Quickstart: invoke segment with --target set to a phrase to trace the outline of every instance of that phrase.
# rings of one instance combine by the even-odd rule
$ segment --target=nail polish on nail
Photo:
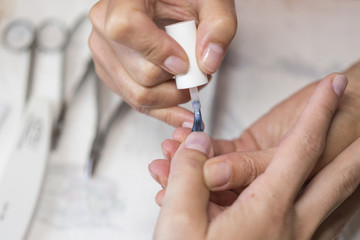
[[[193,123],[188,121],[184,122],[183,122],[181,126],[185,128],[189,128],[192,129]]]
[[[207,155],[209,155],[211,148],[211,142],[209,137],[206,133],[200,132],[192,132],[187,138],[185,143],[185,147],[188,149],[192,149],[197,150]]]
[[[205,49],[203,53],[202,60],[203,65],[206,70],[210,73],[215,73],[218,68],[222,59],[223,59],[224,53],[223,47],[219,44],[214,43],[210,43]]]
[[[178,74],[182,74],[186,73],[188,69],[188,65],[183,60],[178,57],[174,56],[169,56],[164,62],[165,67],[173,73],[177,75]]]
[[[333,82],[332,80],[333,89],[338,96],[342,96],[345,89],[347,85],[348,81],[347,77],[344,75],[338,75],[334,77]]]
[[[232,172],[231,173],[231,168],[228,163],[224,162],[219,162],[221,163],[207,164],[205,165],[204,176],[206,182],[208,186],[212,188],[224,186],[226,184],[230,181]]]

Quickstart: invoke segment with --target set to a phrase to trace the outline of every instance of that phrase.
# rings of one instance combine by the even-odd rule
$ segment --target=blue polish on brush
[[[201,105],[199,100],[199,96],[197,87],[189,88],[192,101],[192,105],[194,110],[194,120],[192,130],[192,132],[202,132],[204,131],[202,118],[201,113],[201,109],[200,111]]]
[[[192,130],[192,132],[202,132],[204,131],[203,126],[201,112],[200,107],[196,107],[201,105],[199,101],[195,101],[193,102],[194,114],[194,120]]]

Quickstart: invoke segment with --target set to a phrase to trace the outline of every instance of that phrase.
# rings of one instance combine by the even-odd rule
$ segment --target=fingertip
[[[227,161],[210,161],[212,160],[205,162],[204,167],[204,179],[207,186],[210,190],[217,191],[222,190],[227,186],[230,181],[232,176],[232,172],[231,167]]]
[[[165,189],[163,189],[159,191],[155,197],[155,200],[157,204],[161,207],[162,205],[163,200],[165,193]]]
[[[202,71],[208,74],[212,74],[216,72],[218,69],[220,65],[223,60],[225,53],[224,47],[220,44],[216,43],[208,43],[203,52],[201,56],[200,65]]]
[[[237,20],[235,8],[233,1],[204,1],[199,13],[200,23],[198,28],[197,45],[196,49],[198,62],[201,69],[204,73],[211,74],[215,73],[217,71],[223,60],[227,49],[236,34],[237,28]]]
[[[191,149],[199,151],[209,156],[211,149],[212,146],[210,137],[205,133],[203,132],[193,132],[189,134],[189,135],[186,139],[185,143],[185,147],[188,149]]]
[[[177,141],[181,143],[184,142],[187,137],[191,132],[192,131],[191,128],[188,128],[183,127],[179,128],[176,128],[173,133],[172,138]]]
[[[180,143],[174,140],[170,139],[167,139],[163,142],[162,142],[161,146],[163,154],[166,159],[171,160],[171,159],[180,145]]]
[[[333,79],[332,83],[333,89],[336,94],[341,97],[343,94],[348,83],[348,80],[346,76],[342,74],[337,74]]]

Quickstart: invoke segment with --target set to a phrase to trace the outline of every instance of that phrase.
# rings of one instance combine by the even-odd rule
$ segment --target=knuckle
[[[171,125],[176,119],[171,112],[166,112],[165,116],[164,117],[163,122],[167,123],[167,124]]]
[[[341,180],[339,186],[339,190],[347,195],[351,195],[359,185],[360,180],[360,176],[358,173],[357,168],[348,168],[342,172],[341,176]]]
[[[98,53],[97,52],[96,50],[97,48],[96,39],[95,34],[97,33],[93,30],[92,30],[88,39],[88,44],[90,51],[94,54]]]
[[[105,22],[105,32],[107,36],[108,37],[113,40],[118,40],[118,41],[126,37],[127,34],[131,31],[133,27],[132,20],[133,17],[129,17],[132,15],[126,14],[118,14],[112,13],[107,18]]]
[[[137,107],[148,107],[153,105],[154,100],[153,100],[149,91],[151,91],[146,88],[137,88],[137,89],[130,92],[130,99],[132,99],[132,103]]]
[[[258,176],[260,167],[258,162],[256,159],[252,158],[246,154],[244,154],[243,164],[242,168],[243,168],[245,172],[245,177],[246,175],[247,179],[244,183],[246,185],[248,185]],[[236,172],[233,172],[233,174],[236,174]],[[232,170],[233,171],[234,171],[233,167]]]
[[[162,70],[156,65],[150,62],[146,62],[148,63],[144,64],[143,69],[140,73],[140,79],[143,85],[143,86],[148,87],[154,86],[159,80],[159,76],[160,76]]]
[[[159,43],[155,42],[151,42],[150,44],[146,45],[144,45],[145,47],[141,49],[140,50],[145,58],[146,58],[153,61],[158,61],[158,60],[163,58],[163,53],[168,51],[164,49],[167,48],[163,45],[162,47],[161,46]],[[163,48],[160,50],[159,48]]]
[[[97,17],[98,15],[101,11],[101,2],[103,1],[100,1],[96,3],[90,10],[88,16],[90,21],[94,26],[97,22]]]
[[[221,16],[223,17],[219,17],[212,19],[212,25],[214,29],[221,29],[221,35],[227,37],[225,38],[230,40],[233,39],[236,33],[237,29],[237,19],[236,17],[228,16]],[[226,26],[225,28],[223,27]]]

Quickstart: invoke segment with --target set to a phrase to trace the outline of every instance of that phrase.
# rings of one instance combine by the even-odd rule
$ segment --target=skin
[[[303,187],[307,180],[309,175],[322,154],[325,147],[328,131],[341,97],[332,89],[335,81],[334,75],[330,75],[319,83],[293,127],[282,140],[276,149],[266,170],[247,186],[237,197],[230,206],[224,207],[209,200],[210,192],[205,183],[203,168],[206,161],[211,157],[213,146],[210,138],[204,133],[195,132],[190,134],[181,144],[172,158],[169,179],[165,194],[162,200],[162,206],[153,239],[250,239],[310,239],[323,221],[334,209],[352,194],[359,185],[360,179],[358,173],[360,169],[360,163],[358,159],[360,140],[357,140],[337,155],[335,159],[321,170]]]
[[[89,39],[89,43],[95,62],[97,73],[110,88],[121,96],[135,109],[177,127],[183,123],[192,120],[192,113],[176,105],[189,100],[189,95],[187,91],[178,91],[171,76],[186,71],[187,65],[187,58],[180,47],[160,29],[169,22],[190,20],[195,19],[198,24],[198,35],[196,50],[199,66],[206,73],[210,74],[216,71],[222,60],[223,54],[213,67],[206,66],[206,48],[213,43],[221,47],[224,54],[236,31],[236,15],[234,11],[234,1],[226,0],[170,1],[149,1],[143,0],[129,1],[101,0],[91,9],[90,18],[93,24],[93,30]],[[230,161],[233,176],[227,185],[218,187],[208,186],[219,194],[212,194],[214,199],[226,205],[230,204],[240,191],[262,173],[269,163],[275,147],[288,129],[292,127],[300,111],[295,109],[303,106],[316,85],[309,87],[292,100],[272,111],[266,116],[256,123],[238,139],[233,141],[214,140],[214,150],[217,155],[231,153],[231,157],[215,158],[204,166],[205,179],[212,178],[206,173],[207,166],[218,161]],[[354,130],[348,126],[357,126],[353,111],[356,107],[353,100],[357,98],[357,93],[353,92],[344,105],[354,109],[340,108],[343,113],[331,128],[330,134],[334,133],[333,137],[329,137],[326,146],[332,146],[327,148],[312,174],[314,174],[331,161],[333,156],[351,143],[358,136],[358,129]],[[163,150],[169,159],[179,146],[181,141],[188,134],[179,129],[177,142],[163,142]],[[170,163],[164,160],[159,162],[154,161],[165,174],[152,173],[165,187]],[[184,68],[169,68],[165,63],[167,58],[172,56],[180,59],[186,64],[176,64]],[[239,150],[262,150],[260,156],[256,153],[238,154]],[[282,113],[291,108],[294,114],[284,119]],[[243,169],[243,164],[247,162],[244,178],[235,173]],[[338,221],[333,221],[332,229],[338,229],[343,226]],[[236,189],[236,191],[226,191],[218,192],[222,189]],[[340,213],[341,219],[352,214],[344,214]],[[353,212],[346,208],[343,213]],[[268,128],[272,124],[278,128]],[[347,130],[342,132],[344,125]],[[347,202],[351,203],[352,196]]]
[[[91,8],[89,16],[93,25],[93,29],[89,39],[89,45],[92,52],[97,73],[100,77],[113,91],[117,93],[136,110],[161,120],[171,125],[178,127],[185,121],[192,121],[192,113],[177,105],[189,101],[190,97],[188,91],[178,90],[172,77],[176,74],[186,73],[188,67],[188,60],[186,54],[179,44],[166,34],[163,29],[166,24],[180,21],[195,20],[198,25],[196,48],[196,54],[199,67],[204,73],[211,74],[217,70],[231,41],[235,35],[237,26],[237,19],[233,0],[188,0],[184,1],[164,0],[133,0],[129,1],[101,0]],[[216,46],[217,51],[210,51],[210,46]]]
[[[237,139],[231,141],[221,140],[212,140],[215,156],[204,163],[204,178],[208,188],[213,191],[211,195],[212,201],[224,206],[230,205],[237,197],[239,193],[265,171],[282,139],[289,129],[293,127],[302,109],[318,84],[317,81],[301,90],[275,107],[251,126]],[[360,136],[360,130],[358,126],[360,98],[358,92],[360,81],[360,66],[358,62],[345,72],[349,79],[349,83],[330,126],[329,132],[325,144],[325,149],[310,175],[308,180],[331,162]],[[360,193],[357,191],[332,213],[317,230],[314,239],[330,239],[338,234],[359,207],[355,199],[359,197]],[[178,128],[173,135],[174,140],[169,139],[163,142],[162,149],[167,159],[172,159],[177,149],[191,131],[185,128]],[[166,186],[170,167],[170,161],[163,159],[154,161],[148,166],[153,177],[164,186]],[[211,166],[222,162],[227,163],[231,169],[231,179],[225,184],[221,186],[212,186],[211,181],[222,172],[213,172],[209,170]],[[160,205],[165,191],[163,189],[157,196],[156,200]]]

